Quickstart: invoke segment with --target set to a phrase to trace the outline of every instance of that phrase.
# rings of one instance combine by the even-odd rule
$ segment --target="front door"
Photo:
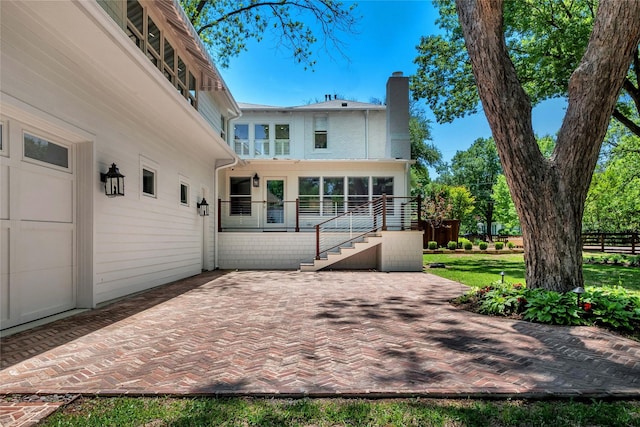
[[[284,179],[273,179],[267,178],[265,187],[266,195],[265,193],[266,205],[266,226],[275,228],[284,227],[285,223],[285,210],[284,195],[285,183]]]

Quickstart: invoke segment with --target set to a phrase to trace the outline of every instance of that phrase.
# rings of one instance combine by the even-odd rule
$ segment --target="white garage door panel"
[[[0,165],[0,219],[9,219],[9,194],[10,190],[9,173],[9,167],[6,165]]]
[[[72,268],[64,267],[57,268],[45,269],[15,274],[15,281],[21,283],[20,287],[21,311],[20,316],[23,321],[29,321],[70,309],[75,307],[72,285]]]
[[[47,169],[39,166],[40,171],[25,170],[21,171],[20,182],[20,189],[21,193],[19,209],[20,213],[20,219],[28,221],[41,221],[64,222],[71,223],[73,220],[73,185],[71,180],[71,176],[64,176],[64,173],[55,175],[47,173]]]
[[[17,256],[15,266],[15,272],[35,271],[62,267],[67,268],[71,268],[73,264],[73,231],[70,226],[63,224],[45,224],[30,223],[28,224],[22,224],[22,228],[20,234],[20,238],[15,249]]]
[[[0,320],[4,322],[9,318],[9,260],[9,245],[10,229],[3,224],[0,227],[0,285]]]

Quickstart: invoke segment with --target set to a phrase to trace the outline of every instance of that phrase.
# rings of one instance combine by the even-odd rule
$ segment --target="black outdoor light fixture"
[[[571,291],[577,295],[577,305],[580,306],[581,295],[585,293],[585,289],[582,287],[576,287]]]
[[[120,173],[115,163],[114,162],[106,173],[100,173],[100,177],[101,181],[105,184],[105,193],[107,197],[124,196],[124,178],[125,176]]]
[[[260,178],[259,177],[257,173],[255,173],[252,179],[252,183],[253,187],[259,187]]]
[[[505,272],[503,271],[500,272],[501,278],[501,283],[504,283],[504,280]]]
[[[202,216],[209,216],[209,205],[204,197],[203,197],[201,202],[197,203],[197,207],[199,215]]]

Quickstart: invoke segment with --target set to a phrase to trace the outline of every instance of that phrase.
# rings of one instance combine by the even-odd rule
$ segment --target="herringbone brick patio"
[[[455,308],[448,301],[466,290],[460,284],[425,273],[249,271],[208,273],[164,286],[99,309],[2,339],[0,394],[39,393],[218,395],[252,394],[257,395],[460,396],[493,395],[546,396],[550,395],[587,396],[603,395],[640,396],[640,343],[591,327],[558,327],[478,315]]]

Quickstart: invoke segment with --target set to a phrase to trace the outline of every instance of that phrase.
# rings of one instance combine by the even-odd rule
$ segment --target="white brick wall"
[[[219,257],[219,268],[224,269],[298,269],[301,262],[311,262],[315,255],[315,233],[299,232],[301,233],[287,232],[224,232],[218,234],[220,252]]]

